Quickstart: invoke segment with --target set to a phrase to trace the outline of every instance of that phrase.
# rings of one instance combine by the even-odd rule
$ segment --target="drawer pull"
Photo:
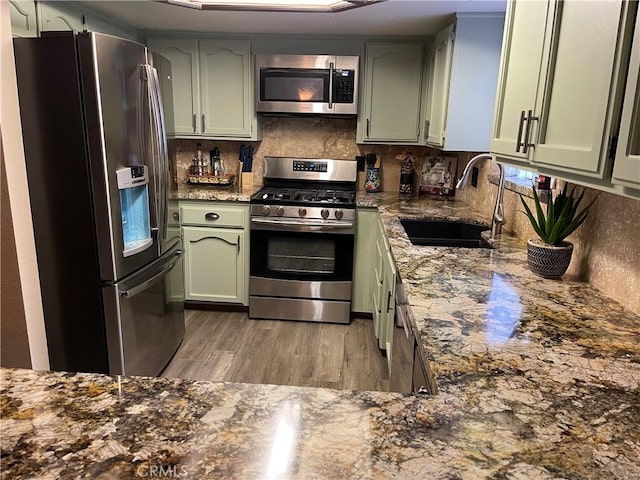
[[[217,220],[220,218],[220,215],[216,213],[210,212],[205,214],[205,219],[208,220],[216,221]]]

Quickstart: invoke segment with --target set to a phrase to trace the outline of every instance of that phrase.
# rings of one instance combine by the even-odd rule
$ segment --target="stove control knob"
[[[300,217],[305,217],[307,215],[307,211],[306,208],[299,208],[298,213]]]
[[[283,216],[284,212],[284,208],[281,206],[280,206],[276,208],[276,214],[279,216]]]
[[[323,219],[327,219],[329,215],[329,210],[325,208],[321,210],[321,215]]]
[[[339,209],[335,211],[335,218],[339,220],[343,218],[343,211],[340,209]]]
[[[270,215],[271,207],[267,205],[263,205],[261,208],[261,213],[265,216],[266,216]]]

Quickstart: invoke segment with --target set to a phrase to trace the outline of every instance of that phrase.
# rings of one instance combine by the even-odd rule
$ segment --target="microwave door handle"
[[[333,89],[334,67],[334,62],[330,62],[329,67],[330,65],[329,80],[329,88],[328,103],[328,107],[329,109],[333,109]]]

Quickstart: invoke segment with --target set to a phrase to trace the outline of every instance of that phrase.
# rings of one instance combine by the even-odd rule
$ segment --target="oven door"
[[[278,221],[257,218],[251,221],[250,295],[256,295],[301,298],[318,298],[350,301],[353,270],[354,241],[353,224],[348,222]]]
[[[354,239],[354,224],[350,222],[290,219],[274,219],[256,218],[251,220],[251,240],[249,317],[254,318],[326,322],[348,324],[350,320],[350,310],[352,286]]]

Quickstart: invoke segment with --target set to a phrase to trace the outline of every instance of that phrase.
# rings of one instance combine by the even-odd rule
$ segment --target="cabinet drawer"
[[[200,205],[185,205],[181,206],[181,217],[183,225],[194,225],[211,226],[231,228],[245,228],[247,221],[248,211],[248,207],[242,206],[225,205],[218,203],[209,203]]]

